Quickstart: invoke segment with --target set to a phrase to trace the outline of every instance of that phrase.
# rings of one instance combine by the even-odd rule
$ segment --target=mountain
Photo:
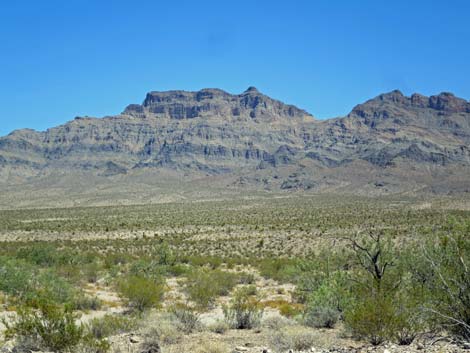
[[[48,198],[67,205],[136,202],[155,202],[177,198],[208,197],[239,192],[306,190],[313,192],[338,192],[371,195],[397,193],[461,193],[470,191],[470,102],[448,93],[428,97],[418,94],[408,97],[397,91],[383,94],[355,107],[346,117],[318,120],[304,110],[271,98],[251,87],[242,93],[234,95],[219,89],[204,89],[196,92],[176,91],[148,93],[142,104],[131,104],[119,115],[101,118],[79,117],[63,125],[40,132],[29,129],[18,130],[0,139],[0,207],[42,205]]]

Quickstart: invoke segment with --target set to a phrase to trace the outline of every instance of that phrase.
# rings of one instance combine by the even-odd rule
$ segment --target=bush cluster
[[[229,326],[235,329],[251,329],[258,326],[260,323],[263,312],[263,308],[259,300],[255,297],[251,295],[249,289],[246,287],[240,287],[235,293],[229,305],[223,307],[224,315]]]

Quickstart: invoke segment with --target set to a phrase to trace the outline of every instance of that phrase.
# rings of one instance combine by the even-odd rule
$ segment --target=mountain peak
[[[208,88],[197,91],[168,91],[160,92],[154,91],[147,94],[143,104],[130,104],[122,114],[140,118],[156,118],[179,119],[206,118],[222,118],[225,120],[247,120],[262,121],[287,120],[295,118],[303,118],[311,115],[306,112],[294,106],[285,104],[260,93],[255,87],[251,86],[241,94],[235,95],[216,88]]]
[[[407,98],[400,90],[396,89],[392,91],[387,93],[382,94],[377,97],[380,100],[385,101],[389,101],[398,103],[402,103],[406,101],[408,99]]]
[[[443,92],[437,95],[430,96],[430,97],[417,93],[412,94],[410,97],[406,96],[399,90],[394,90],[390,92],[381,94],[378,96],[366,102],[355,107],[353,112],[361,111],[368,107],[375,110],[379,106],[394,106],[406,109],[431,109],[450,114],[455,113],[466,113],[470,112],[470,102],[468,102],[464,99],[457,97],[452,93],[448,92]]]
[[[244,92],[245,93],[260,93],[258,89],[255,87],[253,86],[251,86],[247,88]]]
[[[438,110],[453,113],[470,112],[470,102],[468,102],[464,99],[457,97],[452,93],[447,92],[443,92],[437,95],[429,97],[429,107]]]
[[[267,190],[311,189],[315,192],[325,190],[341,190],[361,193],[375,191],[404,192],[431,187],[446,190],[447,185],[456,191],[470,188],[470,103],[447,92],[428,97],[417,93],[409,97],[397,90],[382,94],[356,107],[349,116],[317,122],[306,112],[292,105],[285,104],[251,88],[242,93],[232,94],[216,88],[206,88],[198,91],[183,91],[149,92],[142,103],[128,106],[122,115],[105,117],[101,119],[83,117],[45,131],[21,130],[0,138],[0,195],[11,191],[10,185],[17,185],[17,190],[7,197],[12,201],[33,178],[42,187],[50,185],[38,194],[46,195],[59,184],[71,189],[76,184],[94,200],[97,188],[92,182],[116,184],[116,191],[129,190],[126,195],[136,194],[138,200],[147,199],[148,194],[139,194],[143,182],[160,194],[160,182],[198,181],[198,185],[216,183],[216,188],[230,186]],[[85,180],[89,188],[82,187],[81,180]],[[240,176],[246,177],[246,181],[238,182]]]

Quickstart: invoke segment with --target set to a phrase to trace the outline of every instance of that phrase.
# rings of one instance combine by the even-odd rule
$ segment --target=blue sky
[[[237,94],[252,85],[267,94],[305,109],[321,119],[347,114],[354,105],[383,92],[398,88],[407,94],[418,92],[430,95],[446,90],[470,100],[470,2],[462,0],[434,1],[329,0],[249,1],[183,1],[29,0],[4,2],[0,8],[0,99],[1,113],[0,136],[14,129],[28,127],[40,130],[65,122],[79,115],[99,116],[117,114],[129,103],[141,103],[147,91],[175,89],[196,90],[207,87],[217,87]]]

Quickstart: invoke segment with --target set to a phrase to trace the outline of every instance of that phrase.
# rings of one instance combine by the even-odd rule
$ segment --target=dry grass
[[[280,300],[273,300],[263,301],[262,304],[265,307],[274,308],[272,309],[277,309],[281,315],[288,317],[293,317],[300,314],[303,310],[304,309],[304,305],[299,303],[292,303],[282,299],[278,299]]]
[[[216,341],[212,341],[210,342],[206,342],[194,344],[190,345],[189,349],[185,351],[191,352],[198,353],[229,353],[229,348],[225,343]]]

